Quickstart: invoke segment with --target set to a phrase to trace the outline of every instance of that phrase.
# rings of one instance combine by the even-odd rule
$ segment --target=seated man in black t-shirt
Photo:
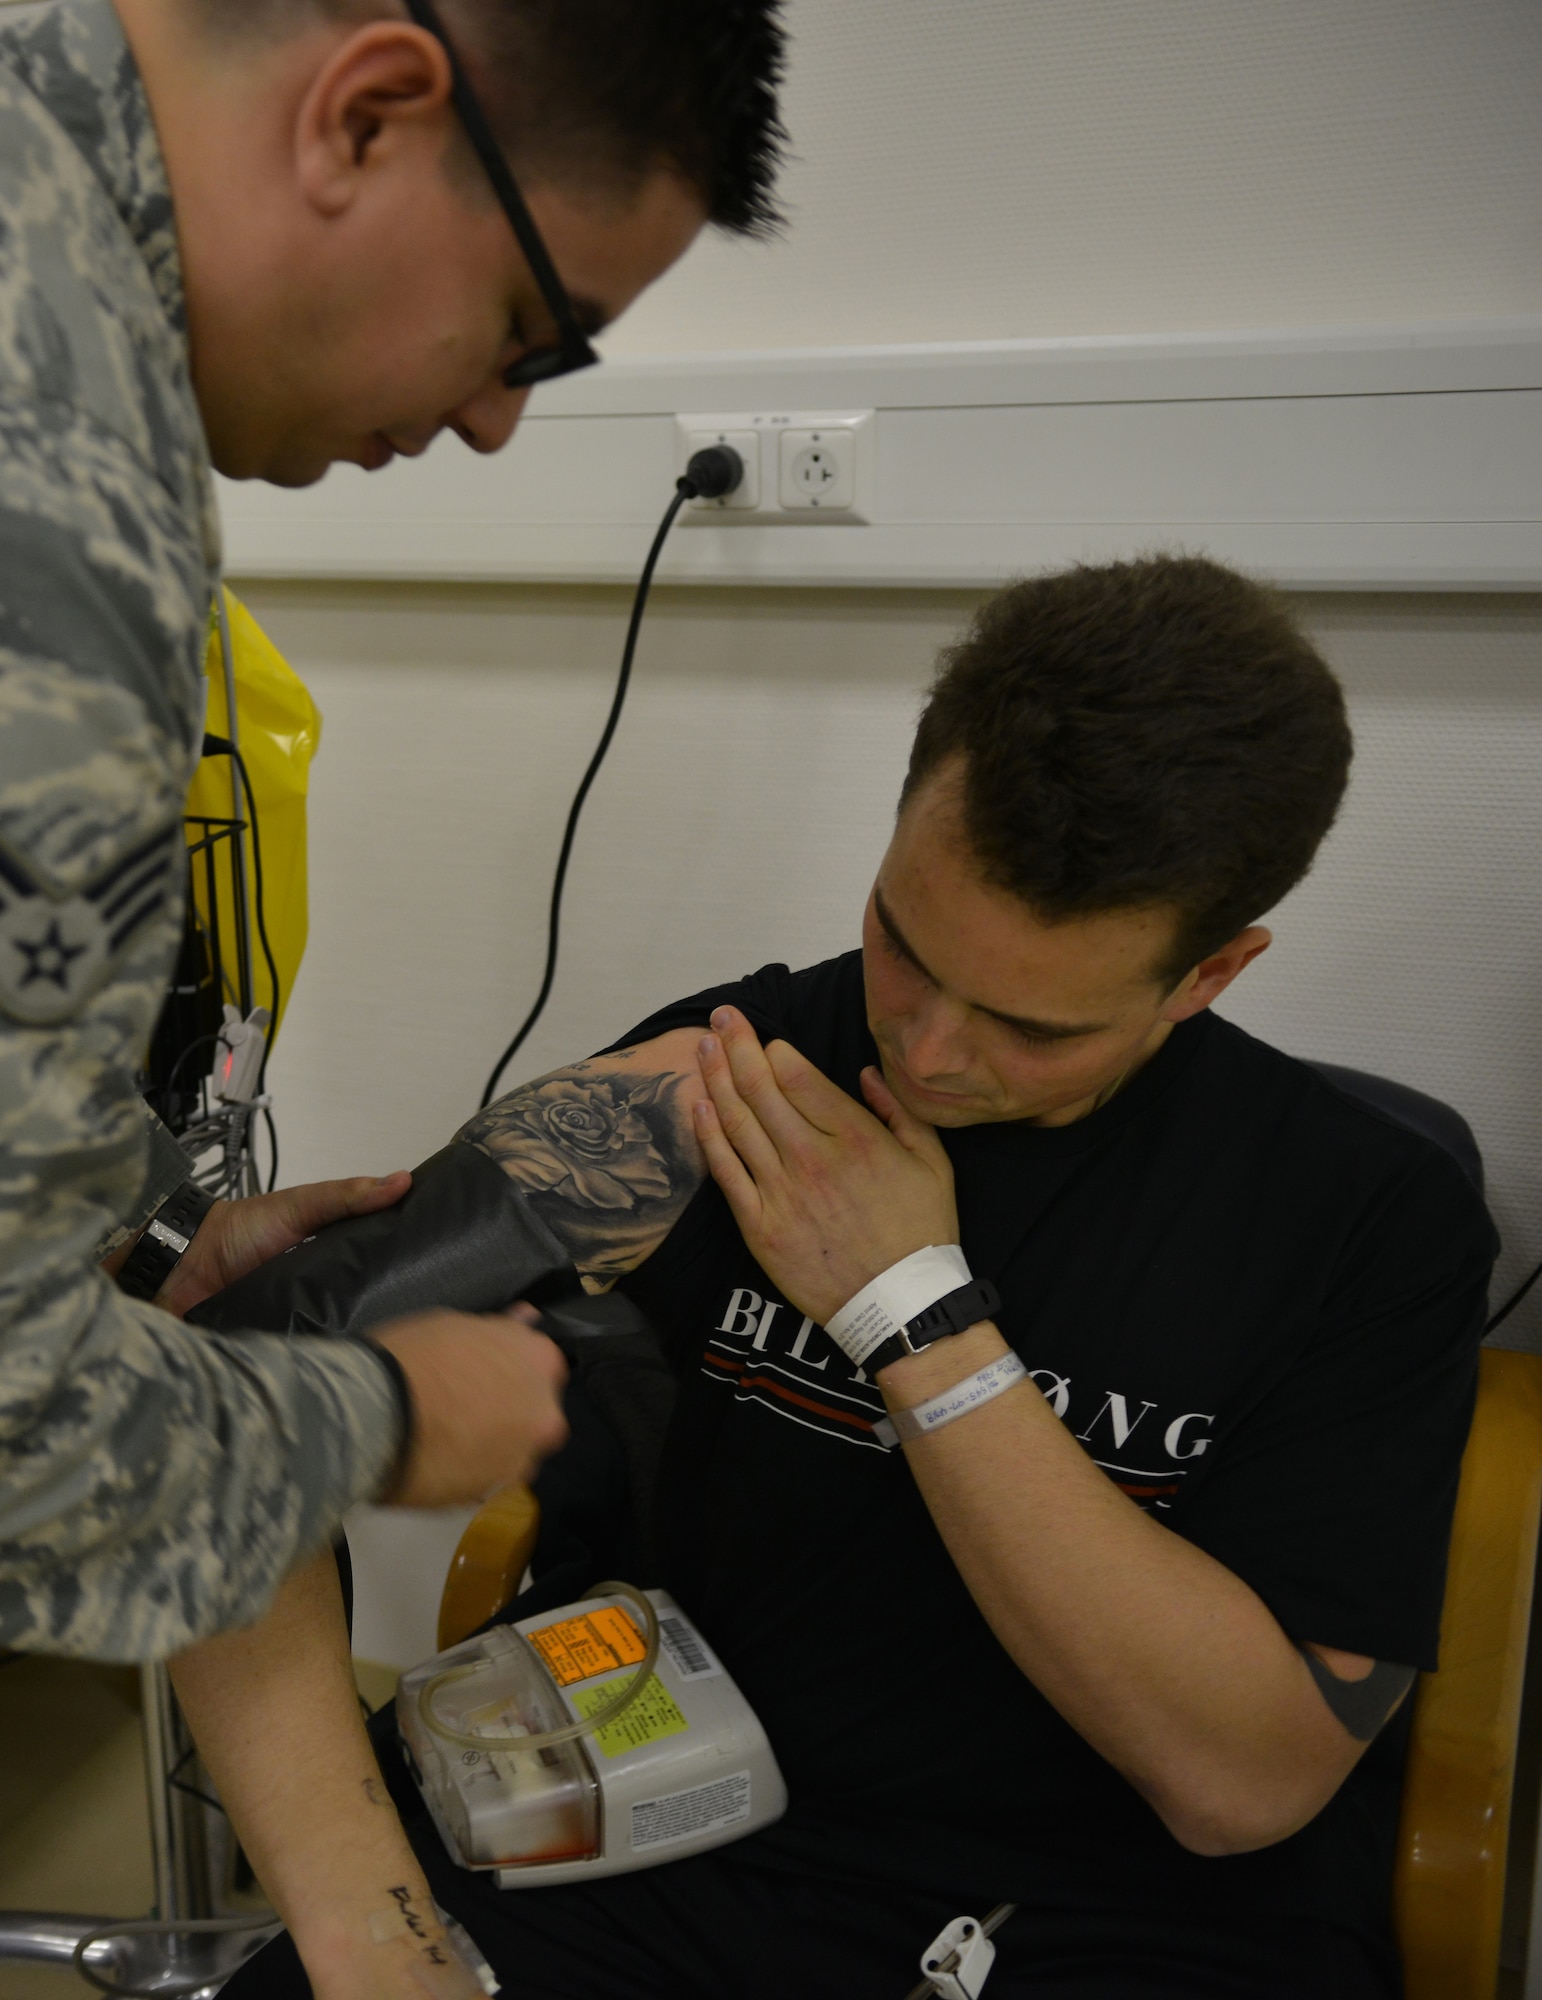
[[[713,1853],[580,1887],[500,1892],[450,1862],[381,1728],[380,1769],[358,1724],[330,1561],[293,1578],[269,1620],[179,1662],[178,1689],[250,1854],[291,1932],[229,1986],[233,1996],[303,1994],[346,2000],[417,1996],[435,1978],[401,1912],[431,1927],[430,1893],[466,1926],[512,1993],[603,2000],[902,2000],[922,1946],[950,1917],[1010,1900],[991,1996],[1395,1995],[1399,1984],[1387,1909],[1409,1684],[1435,1661],[1445,1553],[1495,1237],[1478,1197],[1448,1154],[1206,1010],[1271,940],[1257,921],[1305,872],[1338,807],[1351,752],[1340,690],[1271,597],[1208,562],[1157,559],[1027,582],[995,597],[945,662],[920,726],[897,827],[865,916],[862,951],[794,975],[780,965],[659,1012],[612,1051],[516,1089],[461,1135],[506,1166],[594,1284],[622,1283],[660,1328],[681,1382],[655,1506],[660,1576],[712,1643],[764,1722],[791,1792],[781,1823]],[[935,1245],[961,1246],[931,1295],[988,1278],[1000,1307],[912,1354],[887,1342],[898,1267]],[[606,1506],[594,1502],[592,1573],[605,1572]],[[884,1422],[942,1400],[936,1425]]]

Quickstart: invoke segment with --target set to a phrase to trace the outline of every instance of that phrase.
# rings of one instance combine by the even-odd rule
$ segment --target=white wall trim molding
[[[634,577],[674,480],[676,412],[876,410],[875,516],[870,524],[696,526],[671,538],[659,575],[670,583],[987,587],[1013,574],[1153,547],[1201,549],[1296,589],[1533,591],[1542,588],[1542,319],[1506,319],[1463,324],[721,354],[614,362],[539,391],[512,448],[482,460],[448,437],[419,460],[370,476],[344,466],[304,493],[221,482],[232,576],[616,584]]]

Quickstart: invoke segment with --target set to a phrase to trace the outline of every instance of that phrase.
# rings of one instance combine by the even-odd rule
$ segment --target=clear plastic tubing
[[[641,1590],[625,1582],[610,1580],[597,1584],[588,1595],[596,1598],[614,1595],[624,1597],[640,1613],[645,1633],[645,1654],[625,1688],[587,1718],[536,1734],[496,1736],[459,1731],[437,1715],[432,1700],[441,1687],[491,1669],[495,1662],[480,1659],[449,1667],[426,1682],[418,1694],[419,1713],[427,1727],[440,1737],[462,1747],[487,1752],[527,1753],[564,1743],[595,1732],[613,1722],[633,1704],[645,1688],[656,1664],[660,1642],[658,1620],[652,1603]]]

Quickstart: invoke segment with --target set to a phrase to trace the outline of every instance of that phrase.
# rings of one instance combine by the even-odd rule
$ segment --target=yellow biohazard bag
[[[235,811],[233,759],[206,756],[196,770],[187,801],[189,845],[195,848],[207,830],[198,823],[247,819],[243,840],[250,920],[253,1001],[274,1013],[276,1034],[305,950],[308,928],[306,811],[310,762],[320,742],[321,716],[305,686],[240,601],[226,589],[225,598],[232,643],[239,743],[253,795],[254,813]],[[237,962],[233,842],[224,838],[208,850],[216,876],[213,920],[219,923],[218,956],[229,988]],[[212,615],[206,665],[208,686],[207,731],[228,738],[225,676],[217,617]],[[195,853],[191,890],[205,928],[212,922],[205,857]],[[258,869],[250,822],[254,817],[260,842],[261,913],[279,982],[276,997],[258,927]],[[239,994],[228,990],[224,998],[237,1002]]]

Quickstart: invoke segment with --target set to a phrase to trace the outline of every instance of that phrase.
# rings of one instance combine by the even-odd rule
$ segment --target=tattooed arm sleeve
[[[563,1068],[527,1083],[485,1109],[457,1135],[498,1162],[561,1241],[591,1289],[602,1289],[643,1262],[661,1243],[706,1178],[705,1162],[693,1132],[692,1106],[704,1093],[695,1054],[701,1030],[679,1028],[647,1044]]]

